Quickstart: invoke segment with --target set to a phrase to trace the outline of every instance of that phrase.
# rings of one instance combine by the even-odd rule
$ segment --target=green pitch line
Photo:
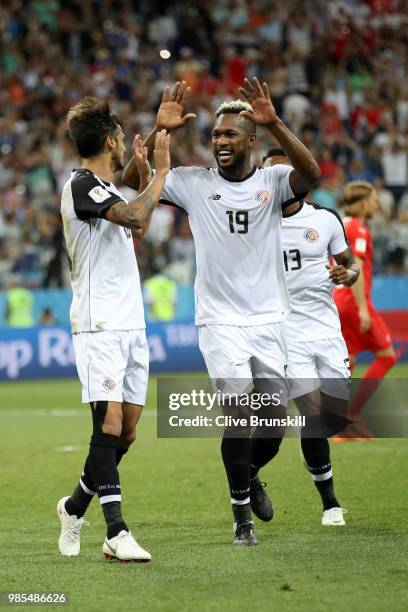
[[[59,557],[57,546],[59,526],[54,508],[58,499],[71,491],[80,473],[90,434],[90,418],[40,418],[30,415],[30,409],[84,410],[85,417],[89,408],[80,406],[80,385],[74,380],[0,385],[1,411],[25,410],[25,417],[0,417],[0,456],[2,492],[0,591],[69,591],[69,611],[134,610],[175,612],[208,611],[216,612],[243,611],[325,612],[334,608],[338,612],[368,610],[401,612],[406,609],[408,541],[406,525],[406,498],[403,480],[408,460],[407,440],[376,440],[372,442],[333,445],[334,477],[339,498],[348,511],[346,528],[322,528],[320,502],[299,457],[298,441],[286,440],[278,457],[262,472],[275,506],[275,519],[269,524],[255,524],[260,545],[249,550],[232,548],[232,522],[217,439],[157,440],[155,418],[142,418],[135,447],[121,465],[125,517],[140,543],[153,553],[151,565],[111,565],[102,560],[101,546],[104,536],[104,526],[99,505],[94,501],[87,516],[92,525],[83,528],[81,557],[73,559]],[[154,408],[154,387],[152,383],[147,408]],[[61,447],[71,447],[71,451],[60,452]]]

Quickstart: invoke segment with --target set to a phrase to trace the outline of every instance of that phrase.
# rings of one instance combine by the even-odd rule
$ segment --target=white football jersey
[[[290,315],[285,321],[288,343],[332,338],[342,332],[337,309],[332,296],[334,286],[329,277],[329,272],[326,267],[331,257],[345,251],[348,247],[343,225],[340,218],[336,212],[307,203],[302,201],[300,211],[282,219],[282,233],[283,257],[290,302]]]
[[[121,201],[127,202],[120,192],[112,183],[105,182],[88,170],[80,169],[73,172],[63,188],[61,210],[70,265],[73,296],[70,314],[73,333],[109,330],[124,330],[141,329],[145,327],[143,306],[139,275],[135,254],[131,230],[112,223],[103,218],[105,213],[114,203]]]
[[[195,284],[196,324],[218,324],[242,326],[260,325],[283,320],[287,314],[289,306],[283,264],[280,232],[282,203],[294,197],[289,184],[289,175],[293,168],[286,165],[277,165],[270,168],[260,169],[255,167],[248,177],[242,180],[230,180],[223,177],[216,168],[178,167],[169,172],[161,198],[162,202],[179,206],[187,212],[195,244],[197,271]]]

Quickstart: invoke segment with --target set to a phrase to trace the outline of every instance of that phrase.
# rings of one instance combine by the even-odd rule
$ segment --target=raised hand
[[[191,88],[187,86],[186,80],[181,82],[177,82],[171,94],[168,87],[166,87],[163,93],[161,104],[158,111],[156,123],[158,130],[166,129],[168,132],[179,128],[185,125],[190,120],[196,117],[196,115],[192,113],[184,115],[186,105],[190,94]]]
[[[157,174],[167,174],[170,169],[171,162],[170,161],[170,134],[167,133],[165,128],[157,133],[155,140],[154,156],[155,160]]]
[[[151,179],[152,172],[150,164],[148,160],[148,148],[143,146],[143,141],[140,135],[138,133],[133,140],[132,149],[133,156],[136,167],[139,174],[140,180],[140,184],[147,184]]]
[[[240,115],[247,117],[257,125],[262,126],[266,126],[274,123],[277,119],[277,115],[271,100],[268,87],[265,82],[261,85],[256,77],[252,77],[251,81],[245,77],[244,82],[244,86],[239,87],[239,92],[244,99],[251,104],[254,112],[252,113],[248,111],[241,111]]]

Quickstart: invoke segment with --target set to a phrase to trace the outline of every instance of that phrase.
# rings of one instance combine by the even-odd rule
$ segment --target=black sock
[[[110,539],[117,536],[122,530],[128,531],[127,526],[123,519],[121,512],[121,506],[120,502],[110,502],[102,505],[104,515],[107,525],[107,538]]]
[[[84,515],[95,494],[96,494],[89,467],[89,457],[87,457],[80,481],[70,498],[65,503],[65,508],[68,514],[75,515],[79,518]],[[128,448],[116,448],[116,465],[118,465],[125,454],[128,452]],[[92,494],[88,492],[92,490]]]
[[[231,437],[227,431],[224,435],[221,446],[221,452],[228,480],[231,498],[231,503],[238,502],[249,504],[249,472],[250,450],[250,442],[249,437],[243,438]]]
[[[119,447],[116,450],[116,465],[118,466],[123,457],[128,451],[129,450],[127,446],[126,448]]]
[[[341,507],[334,493],[334,485],[332,475],[332,468],[330,458],[330,449],[328,440],[325,438],[311,438],[301,437],[301,443],[302,451],[309,471],[311,474],[315,485],[321,497],[323,505],[323,509],[327,510],[334,507]]]
[[[79,518],[84,515],[95,494],[96,494],[90,472],[89,463],[89,456],[88,456],[85,463],[81,478],[72,495],[65,503],[65,509],[69,515],[75,515]]]
[[[281,442],[282,442],[282,437],[275,437],[269,438],[260,436],[256,429],[251,439],[251,457],[250,476],[251,480],[257,476],[259,469],[268,463],[278,454]]]
[[[94,433],[92,436],[89,457],[89,463],[92,479],[102,507],[107,504],[108,508],[103,510],[108,529],[108,537],[113,537],[119,533],[122,529],[128,530],[126,525],[123,520],[121,512],[121,491],[118,471],[116,461],[116,451],[118,447],[119,437],[103,433]]]

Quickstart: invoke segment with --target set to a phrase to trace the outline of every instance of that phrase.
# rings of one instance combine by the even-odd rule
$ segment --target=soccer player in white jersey
[[[266,84],[261,85],[255,77],[246,81],[240,92],[245,101],[225,103],[218,109],[212,135],[213,152],[217,163],[217,168],[180,167],[172,169],[166,179],[161,201],[179,206],[188,213],[196,251],[197,273],[195,285],[196,317],[199,333],[199,343],[211,378],[223,392],[241,395],[250,392],[254,386],[261,387],[265,379],[285,381],[286,349],[283,321],[288,311],[288,301],[280,241],[281,205],[287,200],[304,196],[320,177],[319,167],[310,153],[277,116]],[[251,444],[248,431],[237,432],[225,429],[221,450],[228,480],[234,519],[234,543],[240,545],[256,545],[250,506],[250,466]],[[262,126],[275,136],[292,161],[293,168],[282,165],[260,170],[251,163],[251,154],[256,144],[256,126]],[[157,116],[157,127],[144,143],[149,149],[157,129],[171,130],[183,126],[192,115],[183,116],[184,108],[181,97],[186,90],[186,83],[178,83],[172,94],[166,89]],[[124,182],[137,188],[139,179],[136,163],[132,159],[124,171]]]
[[[306,464],[322,500],[323,506],[322,525],[344,525],[343,511],[334,492],[329,443],[327,437],[341,430],[347,410],[350,377],[347,348],[341,333],[339,316],[332,295],[334,285],[341,284],[351,286],[358,278],[359,270],[347,241],[342,221],[336,212],[301,200],[288,203],[283,212],[282,227],[282,250],[290,302],[290,314],[285,323],[288,347],[288,363],[287,374],[293,385],[291,396],[295,401],[301,413],[306,416],[306,425],[301,432],[301,445]],[[264,521],[272,518],[271,503],[263,487],[258,485],[256,496],[251,500],[254,513]],[[269,150],[264,158],[264,167],[291,163],[283,149],[274,148]],[[278,453],[277,440],[271,440],[270,457],[266,451],[262,462],[253,458],[251,477]],[[332,256],[337,265],[330,265],[329,261]]]
[[[82,168],[73,171],[63,189],[61,209],[70,264],[73,296],[70,314],[77,368],[82,387],[82,401],[91,405],[93,428],[89,451],[79,483],[71,496],[58,501],[57,510],[61,523],[59,549],[62,555],[75,556],[80,553],[80,531],[86,510],[94,495],[98,495],[107,525],[107,534],[102,548],[106,559],[148,562],[152,556],[136,542],[121,514],[121,490],[117,465],[135,438],[136,426],[145,401],[149,358],[140,283],[132,236],[142,236],[146,230],[153,210],[158,203],[170,165],[169,136],[163,130],[155,138],[156,175],[135,200],[128,203],[112,182],[114,173],[123,169],[125,152],[124,135],[119,119],[111,113],[107,101],[89,97],[83,99],[70,109],[67,118],[68,130],[74,145],[82,160]],[[144,156],[141,139],[135,138],[134,155]]]

